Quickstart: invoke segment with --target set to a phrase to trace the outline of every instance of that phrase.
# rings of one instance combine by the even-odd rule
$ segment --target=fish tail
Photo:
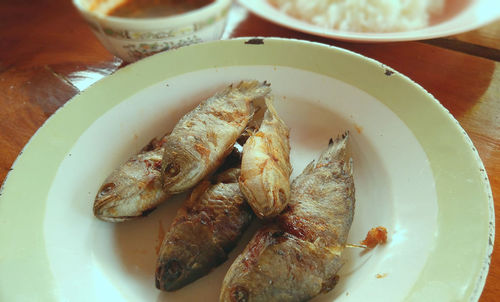
[[[335,139],[330,139],[329,144],[329,148],[324,152],[320,158],[320,161],[323,156],[329,155],[335,158],[348,160],[347,151],[347,142],[349,138],[349,131],[347,131],[343,133],[338,135]]]
[[[266,95],[265,100],[265,104],[267,108],[267,110],[271,112],[273,115],[277,116],[277,113],[274,107],[274,96],[272,95]]]
[[[263,97],[271,92],[270,83],[266,82],[267,81],[261,82],[255,80],[251,80],[253,81],[241,81],[235,88],[238,92],[244,95],[248,95],[250,98],[254,98]]]
[[[287,127],[285,123],[280,117],[274,106],[274,96],[270,94],[269,94],[265,96],[265,102],[267,109],[267,111],[264,117],[264,120],[269,121],[275,120],[276,121],[283,127],[287,129],[289,128]]]
[[[336,162],[342,162],[344,167],[342,169],[347,172],[352,170],[349,150],[348,146],[349,132],[347,131],[337,136],[335,139],[330,139],[329,143],[329,147],[322,153],[316,162],[316,167],[321,166],[326,166],[332,164]]]

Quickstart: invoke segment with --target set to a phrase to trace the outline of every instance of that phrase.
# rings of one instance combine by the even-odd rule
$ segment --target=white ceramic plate
[[[500,1],[496,0],[446,0],[445,8],[441,14],[432,18],[430,26],[420,29],[401,32],[375,33],[362,33],[337,30],[323,28],[292,17],[285,14],[267,2],[267,0],[239,0],[240,3],[259,16],[272,22],[298,31],[320,36],[342,40],[374,42],[404,41],[428,39],[453,35],[476,29],[500,18]]]
[[[92,216],[93,199],[101,183],[112,170],[153,138],[171,129],[182,115],[219,89],[242,79],[269,80],[277,97],[276,108],[291,129],[291,158],[295,176],[325,148],[330,138],[349,129],[355,168],[356,213],[348,241],[355,243],[360,242],[371,227],[382,225],[389,229],[389,242],[367,253],[352,249],[346,250],[345,264],[340,273],[341,281],[332,292],[318,297],[313,301],[431,301],[462,301],[478,299],[487,274],[494,235],[493,199],[483,166],[471,142],[455,120],[433,97],[407,78],[374,61],[348,51],[310,42],[279,39],[251,40],[240,39],[196,45],[157,55],[128,66],[95,84],[74,98],[49,119],[31,140],[17,160],[4,185],[0,201],[0,301],[17,301],[216,301],[225,272],[258,225],[254,224],[227,261],[205,277],[173,293],[159,292],[154,285],[154,271],[160,235],[169,225],[183,197],[173,198],[144,219],[118,224],[101,222]]]

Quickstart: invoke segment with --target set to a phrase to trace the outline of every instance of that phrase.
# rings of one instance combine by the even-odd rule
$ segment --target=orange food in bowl
[[[165,17],[185,13],[189,11],[198,9],[207,5],[213,2],[213,0],[127,0],[110,10],[107,14],[111,16],[131,18],[144,18]]]

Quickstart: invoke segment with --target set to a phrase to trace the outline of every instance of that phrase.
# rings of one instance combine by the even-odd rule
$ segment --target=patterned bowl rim
[[[85,18],[92,20],[108,27],[115,27],[124,28],[132,30],[153,30],[164,27],[175,27],[184,26],[207,19],[222,13],[225,9],[231,5],[232,0],[215,0],[210,4],[198,9],[189,11],[185,13],[166,17],[146,18],[127,18],[110,16],[94,12],[90,10],[83,4],[83,0],[72,0],[73,4]]]

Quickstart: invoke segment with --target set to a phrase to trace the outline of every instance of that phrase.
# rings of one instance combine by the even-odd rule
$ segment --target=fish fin
[[[264,120],[269,121],[273,119],[279,122],[284,128],[289,129],[285,122],[282,120],[274,106],[274,96],[272,95],[267,95],[265,98],[267,109],[266,113],[264,117]]]
[[[314,170],[316,161],[314,160],[310,162],[305,168],[302,173],[303,174],[307,174]]]
[[[271,114],[274,117],[278,117],[278,115],[274,107],[274,96],[270,94],[265,96],[265,104],[267,108],[267,109]],[[267,113],[266,116],[267,118]]]
[[[329,143],[329,147],[322,153],[318,159],[318,165],[323,165],[323,164],[331,162],[334,158],[339,159],[343,159],[348,162],[347,149],[347,142],[349,138],[349,132],[347,131],[337,136],[335,139],[330,139]]]
[[[256,80],[250,80],[248,81],[241,81],[236,87],[239,91],[244,92],[255,89],[260,87],[265,88],[269,88],[271,84],[266,81],[262,82],[262,83]]]
[[[339,142],[348,140],[350,134],[349,130],[346,130],[346,131],[338,135],[335,139],[335,140],[332,138],[329,139],[329,141],[328,145],[331,146],[331,145],[341,143]]]

